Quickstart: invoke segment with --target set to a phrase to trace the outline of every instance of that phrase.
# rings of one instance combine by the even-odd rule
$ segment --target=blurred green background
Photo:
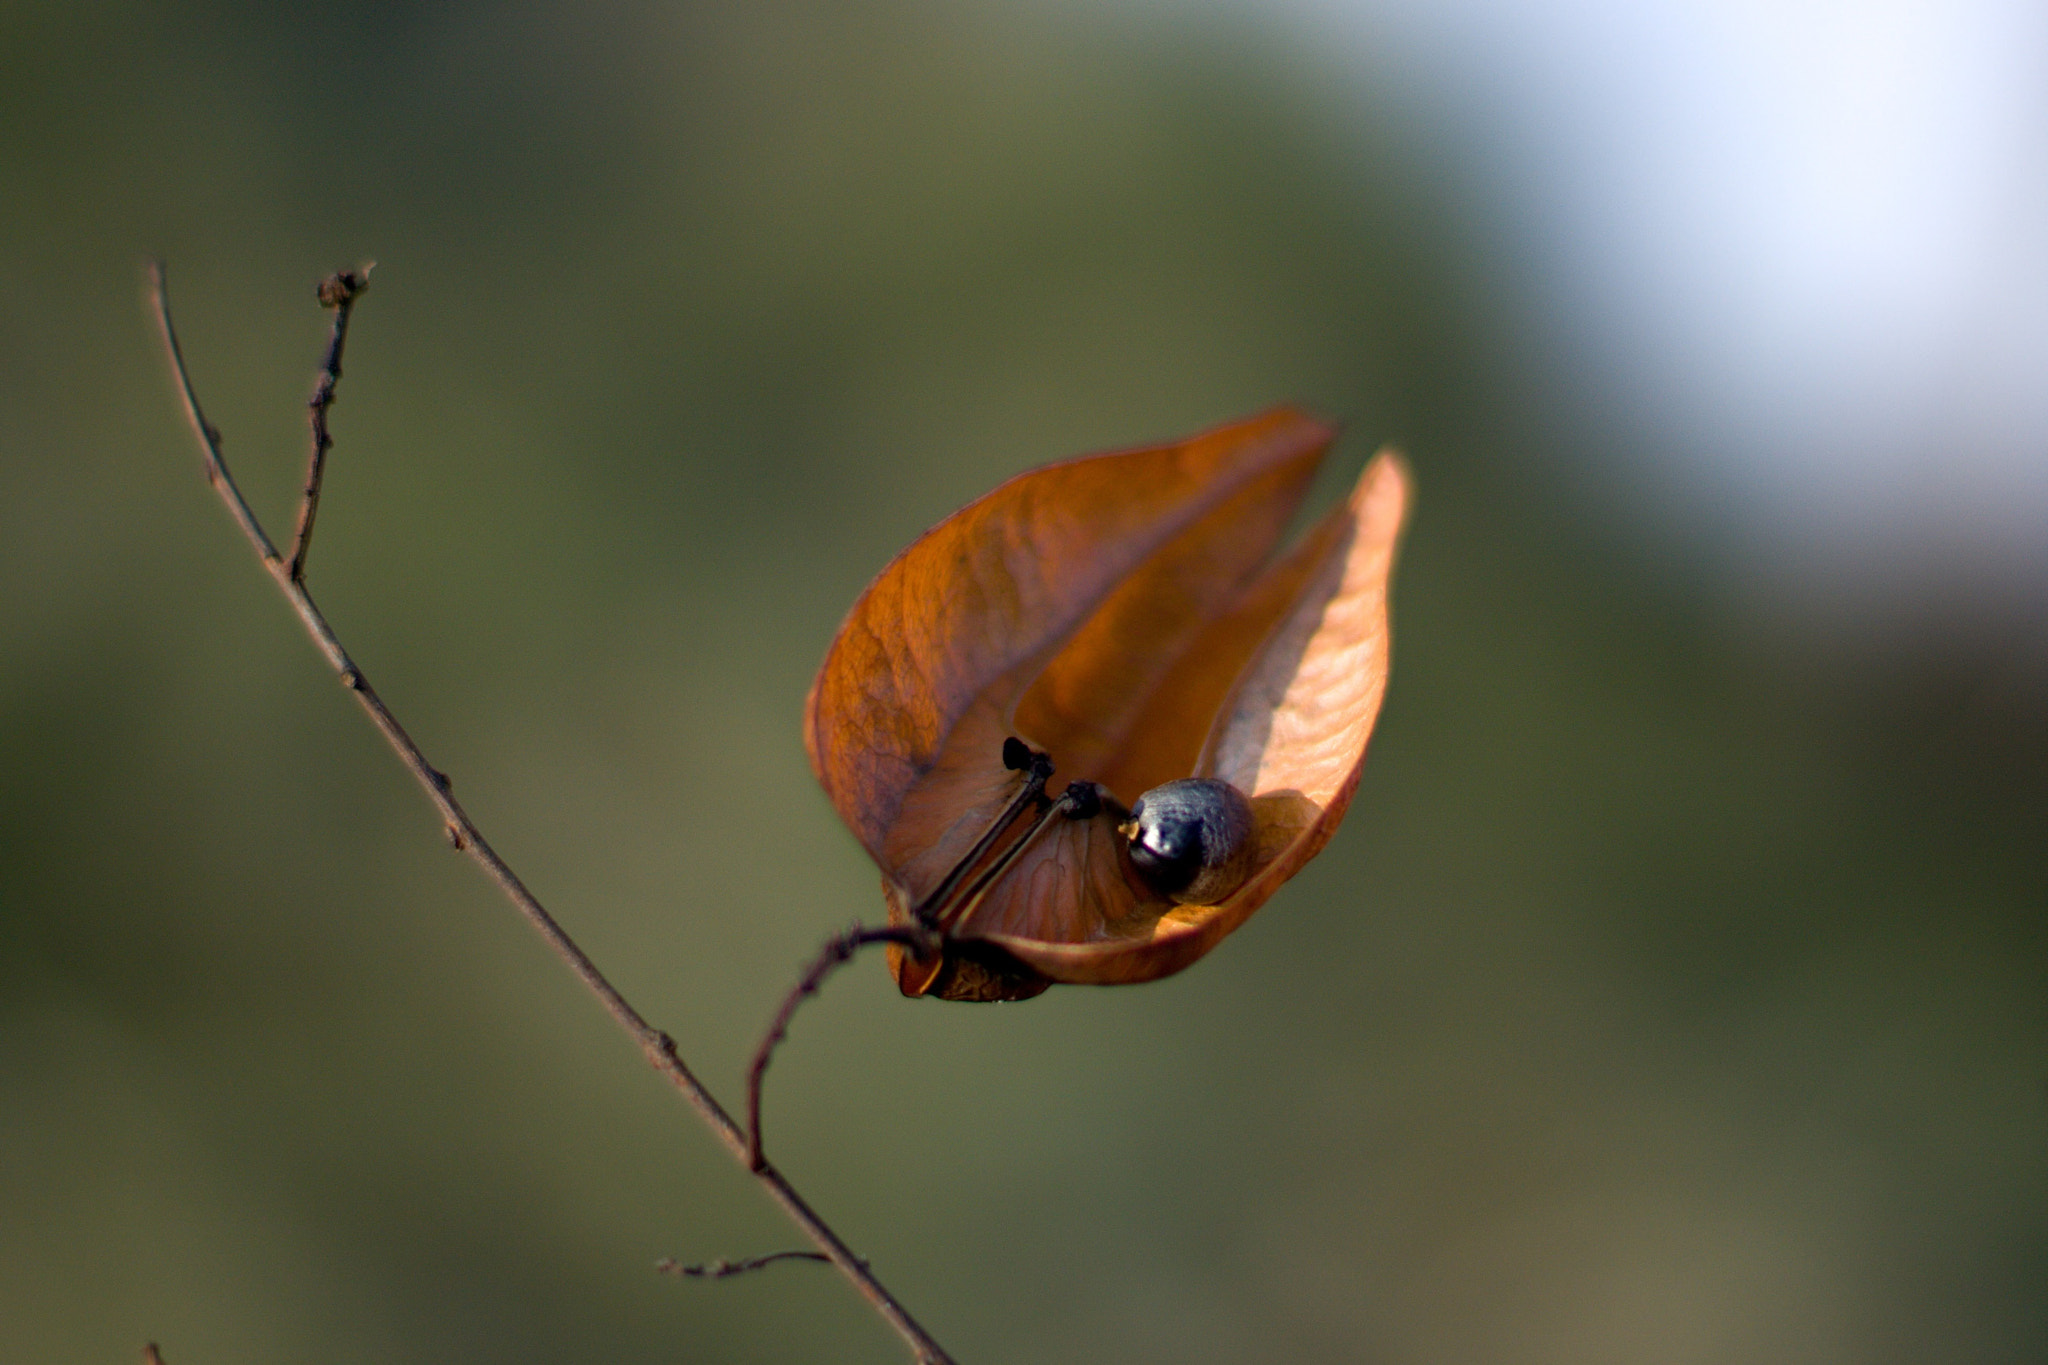
[[[743,8],[12,4],[0,28],[0,1361],[125,1362],[155,1338],[171,1363],[898,1360],[901,1348],[830,1271],[797,1264],[717,1286],[657,1277],[655,1259],[738,1257],[796,1244],[778,1215],[464,859],[310,648],[203,482],[138,300],[141,258],[167,256],[188,359],[245,488],[276,533],[289,527],[327,270],[378,260],[352,338],[311,581],[346,642],[515,867],[729,1103],[757,1031],[815,944],[880,905],[873,871],[810,780],[796,723],[813,668],[860,586],[914,534],[1013,471],[1060,455],[1174,436],[1287,399],[1345,421],[1329,490],[1385,441],[1411,452],[1420,498],[1396,586],[1396,670],[1358,801],[1334,845],[1225,947],[1175,980],[986,1009],[901,1000],[877,960],[851,968],[798,1021],[769,1093],[778,1162],[963,1362],[2034,1361],[2048,1351],[2048,682],[2037,621],[1910,596],[1839,631],[1722,572],[1731,550],[1661,529],[1629,461],[1673,438],[1598,399],[1426,126],[1349,92],[1298,43],[1223,11],[772,2]]]

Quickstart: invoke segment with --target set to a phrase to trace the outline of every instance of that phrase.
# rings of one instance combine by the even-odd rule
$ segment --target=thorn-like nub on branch
[[[366,291],[368,286],[368,270],[360,272],[346,270],[337,272],[320,282],[317,292],[318,302],[325,308],[338,308],[353,301],[355,297]]]

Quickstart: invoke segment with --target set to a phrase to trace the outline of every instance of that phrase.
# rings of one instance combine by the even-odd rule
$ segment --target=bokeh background
[[[1326,495],[1384,441],[1409,450],[1421,495],[1396,585],[1396,670],[1359,799],[1334,845],[1225,947],[1175,980],[988,1008],[905,1001],[865,962],[800,1016],[770,1093],[779,1162],[964,1362],[2035,1362],[2048,1349],[2048,44],[2020,3],[1313,4],[765,3],[744,6],[11,3],[0,21],[0,1361],[236,1363],[897,1360],[901,1348],[828,1270],[796,1264],[717,1286],[657,1277],[655,1259],[740,1257],[794,1244],[783,1221],[467,863],[309,647],[202,481],[138,299],[141,258],[165,255],[194,374],[259,511],[288,524],[329,269],[379,262],[352,336],[312,582],[347,642],[516,867],[723,1096],[798,964],[829,931],[881,911],[873,872],[810,781],[796,725],[809,675],[860,586],[922,527],[1033,462],[1180,434],[1287,399],[1345,422]]]

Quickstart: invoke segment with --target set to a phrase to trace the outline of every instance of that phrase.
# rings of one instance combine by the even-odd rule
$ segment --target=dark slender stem
[[[656,1263],[657,1272],[688,1278],[723,1279],[755,1271],[780,1261],[799,1260],[825,1262],[829,1259],[820,1253],[800,1251],[782,1251],[735,1262],[722,1259],[703,1264],[684,1265],[672,1259],[665,1259]]]
[[[347,332],[355,301],[367,288],[370,265],[359,271],[340,271],[321,282],[317,296],[321,304],[334,312],[334,319],[321,371],[308,405],[310,434],[308,467],[289,560],[289,574],[294,581],[302,581],[321,495],[326,455],[332,444],[328,426],[328,412],[335,401]]]
[[[936,917],[936,927],[943,933],[950,933],[966,921],[992,886],[1005,874],[1055,819],[1062,816],[1075,817],[1085,812],[1091,815],[1100,808],[1099,802],[1089,805],[1096,790],[1093,783],[1072,783],[1062,795],[1049,803],[1025,832],[971,882],[955,903]]]
[[[854,957],[862,947],[884,943],[894,943],[929,951],[933,945],[933,934],[920,925],[867,928],[856,925],[828,941],[786,997],[756,1049],[748,1074],[748,1157],[751,1168],[758,1171],[768,1168],[762,1141],[761,1105],[763,1081],[775,1050],[784,1037],[794,1014],[804,1000],[817,993],[830,973]]]
[[[757,1163],[748,1137],[677,1055],[674,1041],[644,1020],[550,915],[491,846],[454,797],[449,779],[432,765],[369,684],[299,580],[282,560],[235,484],[220,453],[220,435],[206,422],[179,348],[168,305],[163,265],[154,262],[150,269],[153,308],[189,421],[202,449],[208,477],[315,644],[436,807],[455,846],[469,854],[559,958],[596,997],[609,1015],[636,1043],[651,1066],[670,1081],[734,1157],[748,1165],[778,1204],[927,1365],[952,1365],[950,1357],[772,1165]]]
[[[1054,768],[1048,755],[1026,749],[1025,780],[1006,808],[987,829],[968,853],[949,872],[936,888],[913,909],[913,917],[923,925],[935,925],[940,921],[946,901],[971,869],[987,852],[999,836],[1026,806],[1038,800]]]

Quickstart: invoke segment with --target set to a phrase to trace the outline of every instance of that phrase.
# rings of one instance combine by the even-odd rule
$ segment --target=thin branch
[[[1043,800],[1044,785],[1055,769],[1050,757],[1011,736],[1003,746],[1003,765],[1026,776],[1018,792],[932,893],[914,907],[910,924],[876,929],[856,925],[827,942],[785,998],[756,1049],[748,1074],[748,1126],[750,1163],[757,1171],[766,1165],[762,1133],[762,1097],[765,1074],[799,1006],[821,989],[824,979],[867,945],[893,943],[912,948],[922,957],[940,950],[952,929],[974,911],[983,896],[1056,816],[1090,818],[1104,808],[1103,790],[1092,782],[1071,782],[1061,797],[1045,803],[1026,832],[982,871],[950,905],[961,885],[1023,810]]]
[[[142,1353],[142,1365],[166,1365],[155,1342],[145,1343]]]
[[[748,1157],[750,1166],[755,1172],[768,1168],[762,1142],[761,1102],[764,1077],[775,1050],[785,1036],[793,1015],[805,999],[816,994],[829,974],[854,957],[861,947],[891,942],[929,952],[937,940],[934,932],[920,925],[869,929],[856,925],[828,941],[786,997],[756,1049],[748,1074]]]
[[[313,641],[438,810],[451,842],[477,863],[571,972],[596,996],[605,1010],[639,1047],[649,1064],[673,1085],[735,1158],[747,1166],[792,1220],[927,1365],[951,1365],[951,1358],[773,1166],[755,1163],[748,1137],[677,1055],[675,1041],[646,1022],[571,939],[494,850],[452,794],[452,782],[427,759],[368,682],[288,564],[280,558],[221,459],[219,433],[206,422],[183,359],[170,316],[163,264],[156,262],[149,271],[153,307],[185,410],[204,454],[208,477]],[[302,508],[301,525],[311,524]]]
[[[1073,780],[1058,798],[1043,801],[1043,786],[1054,768],[1049,756],[1013,737],[1004,742],[1004,763],[1013,770],[1026,771],[1026,781],[1002,813],[926,899],[914,906],[910,924],[870,930],[857,924],[828,941],[783,1001],[756,1050],[748,1073],[748,1126],[750,1166],[757,1171],[767,1167],[762,1134],[762,1096],[765,1073],[799,1006],[819,991],[826,977],[866,946],[887,942],[907,946],[923,958],[944,948],[957,927],[973,915],[987,893],[1056,819],[1087,820],[1105,811],[1129,813],[1093,781]],[[969,881],[964,880],[1021,811],[1034,802],[1044,803],[1024,833]]]
[[[721,1259],[703,1264],[684,1265],[671,1258],[666,1258],[656,1263],[657,1272],[687,1278],[724,1279],[756,1271],[776,1262],[787,1260],[828,1261],[827,1257],[819,1253],[800,1251],[782,1251],[734,1262]]]
[[[207,478],[267,568],[274,568],[280,557],[230,475],[222,450],[220,432],[205,419],[185,365],[168,310],[164,262],[154,260],[147,265],[151,301],[186,415],[200,444]]]
[[[329,343],[315,388],[308,403],[310,436],[308,467],[289,562],[289,572],[293,581],[302,581],[320,499],[327,451],[333,446],[328,427],[328,412],[336,399],[336,389],[342,374],[341,362],[354,302],[367,288],[372,262],[359,271],[340,271],[321,283],[317,296],[321,304],[335,313]]]

